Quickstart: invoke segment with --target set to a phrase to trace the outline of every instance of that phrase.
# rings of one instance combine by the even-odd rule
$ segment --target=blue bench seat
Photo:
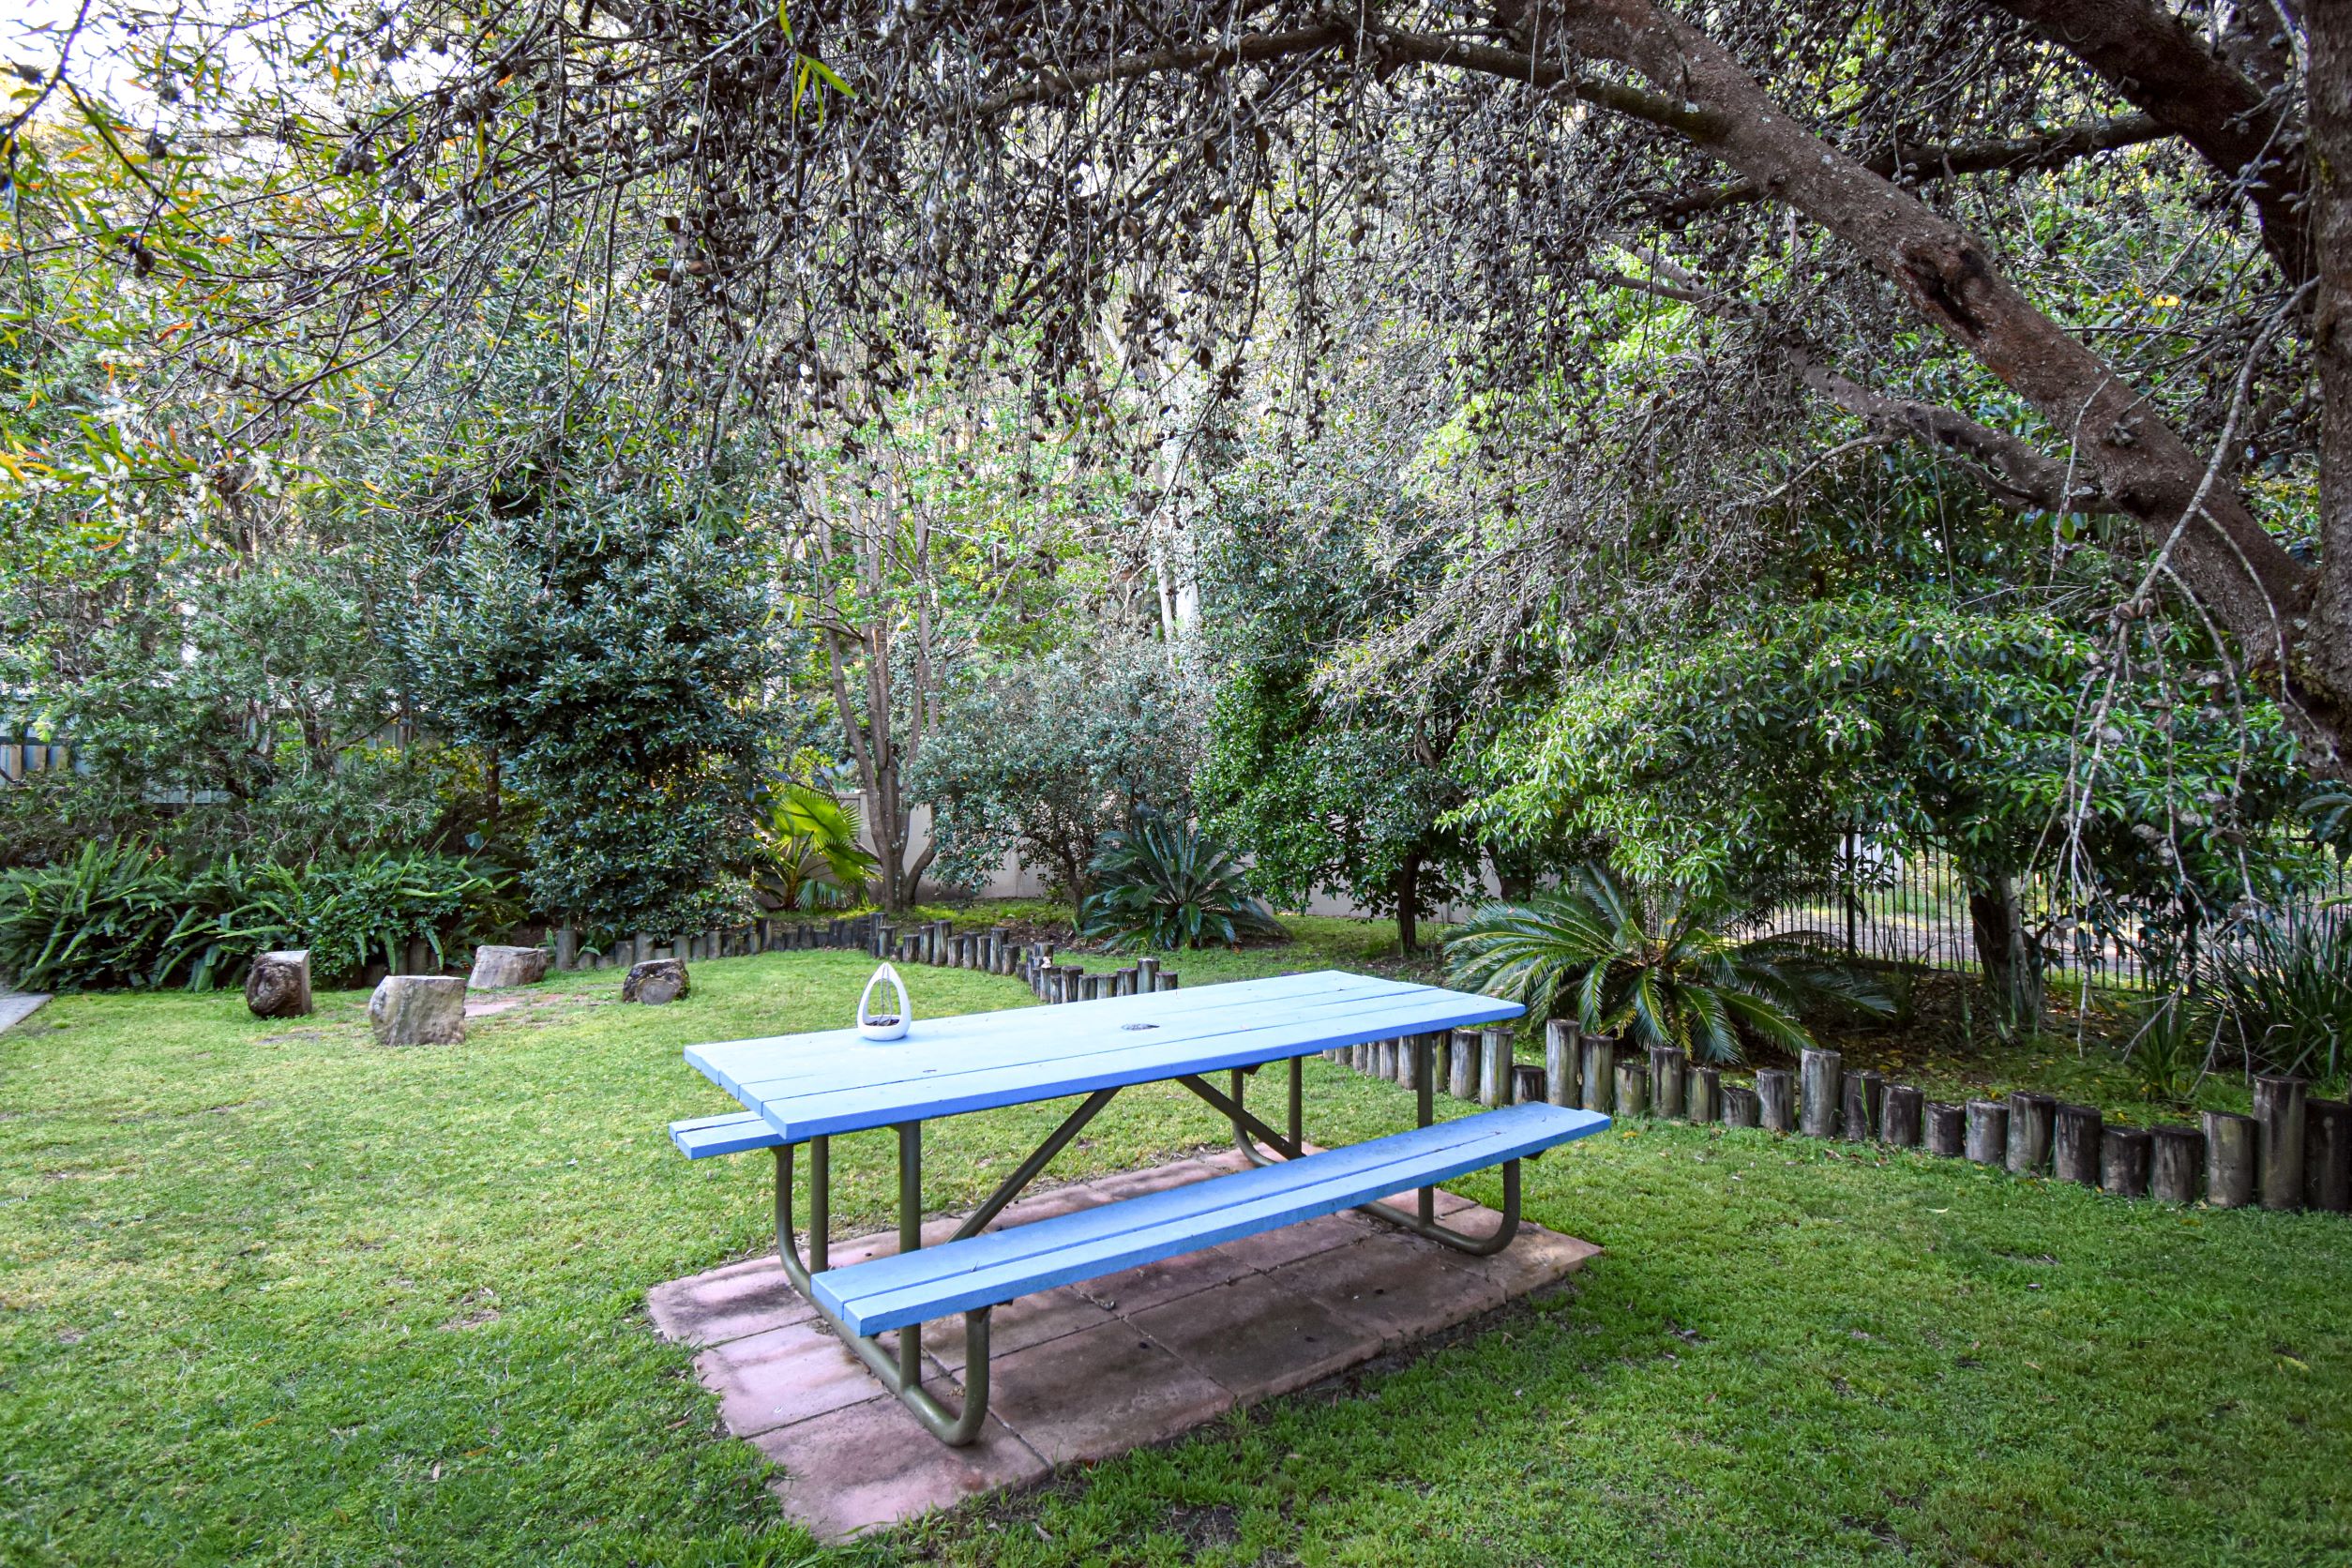
[[[739,1111],[671,1122],[668,1130],[675,1146],[691,1160],[776,1146],[785,1140],[758,1112]]]
[[[1532,1154],[1604,1129],[1610,1122],[1603,1113],[1525,1103],[947,1244],[820,1273],[811,1281],[819,1303],[854,1334],[870,1334],[1013,1300],[1017,1297],[1307,1220]]]

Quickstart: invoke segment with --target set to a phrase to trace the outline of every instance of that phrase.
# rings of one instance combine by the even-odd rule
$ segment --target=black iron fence
[[[1786,932],[1802,930],[1826,935],[1858,958],[1968,971],[1980,967],[1965,882],[1950,856],[1935,850],[1877,850],[1851,856],[1840,866],[1836,887],[1820,900],[1783,906],[1756,923],[1757,929]],[[2139,926],[2127,911],[2090,923],[2068,918],[2080,908],[2073,892],[2042,878],[2028,878],[2016,890],[2028,927],[2042,933],[2054,970],[2104,986],[2135,987],[2144,982]],[[2340,857],[2315,867],[2288,896],[2267,908],[2271,916],[2294,924],[2352,921],[2352,867]]]

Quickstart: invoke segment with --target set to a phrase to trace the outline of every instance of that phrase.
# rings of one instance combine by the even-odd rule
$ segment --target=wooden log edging
[[[1880,1136],[1883,1141],[1893,1147],[1913,1148],[1921,1146],[1922,1098],[1920,1089],[1905,1084],[1886,1085],[1880,1111]]]
[[[2019,1092],[2010,1094],[2006,1162],[2012,1175],[2038,1175],[2050,1167],[2058,1105],[2055,1095],[2044,1093]]]
[[[2200,1189],[2205,1161],[2205,1135],[2199,1129],[2178,1125],[2164,1125],[2153,1128],[2148,1195],[2159,1201],[2185,1205],[2195,1201]]]
[[[2100,1184],[2101,1154],[2103,1132],[2103,1116],[2097,1108],[2061,1103],[2055,1111],[2051,1151],[2051,1168],[2055,1179],[2094,1187]]]
[[[1962,1106],[1942,1102],[1926,1102],[1923,1108],[1924,1142],[1928,1153],[1937,1156],[1958,1158],[1965,1153],[1965,1114]]]
[[[2271,1211],[2300,1209],[2303,1199],[2307,1096],[2307,1081],[2296,1077],[2263,1076],[2255,1078],[2252,1096],[2256,1142],[2257,1182],[2261,1206]]]
[[[2108,1125],[2102,1109],[2028,1091],[1959,1104],[1927,1100],[1922,1090],[1866,1068],[1846,1072],[1839,1051],[1818,1048],[1803,1050],[1799,1069],[1759,1068],[1749,1085],[1725,1081],[1722,1069],[1697,1065],[1680,1048],[1655,1046],[1622,1052],[1614,1037],[1586,1034],[1568,1020],[1549,1020],[1544,1031],[1544,1065],[1514,1063],[1508,1029],[1458,1030],[1433,1037],[1432,1085],[1489,1107],[1539,1100],[1627,1118],[1687,1119],[1696,1124],[1883,1144],[2080,1185],[2118,1198],[2231,1208],[2252,1205],[2352,1213],[2352,1102],[2310,1099],[2304,1079],[2274,1077],[2256,1080],[2254,1116],[2206,1112],[2203,1125]],[[1413,1086],[1406,1042],[1384,1042],[1324,1054]]]
[[[1801,1053],[1798,1128],[1805,1137],[1827,1138],[1834,1137],[1842,1108],[1842,1054],[1834,1049],[1808,1048]]]
[[[2336,1213],[2352,1212],[2352,1103],[2314,1098],[2307,1101],[2304,1138],[2305,1171],[2305,1203],[2314,1210]]]
[[[2208,1111],[2203,1114],[2208,1200],[2215,1208],[2241,1208],[2253,1202],[2255,1184],[2255,1123],[2253,1118],[2224,1112]]]

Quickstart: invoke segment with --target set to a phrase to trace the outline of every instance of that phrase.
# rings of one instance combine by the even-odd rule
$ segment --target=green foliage
[[[131,842],[110,845],[92,842],[69,862],[0,874],[0,967],[26,989],[156,988],[177,983],[198,990],[213,985],[223,940],[241,941],[246,933],[220,930],[218,920],[227,905],[225,878],[206,877],[200,884],[175,871],[166,857],[151,846]]]
[[[784,910],[847,907],[862,899],[877,858],[860,845],[857,808],[826,791],[796,779],[783,779],[768,790],[754,875],[754,887]]]
[[[430,593],[407,639],[409,655],[460,738],[496,753],[507,783],[537,808],[525,846],[524,886],[535,910],[577,922],[592,942],[634,930],[683,933],[744,917],[749,892],[731,869],[753,859],[755,797],[765,737],[761,703],[774,661],[760,558],[740,528],[634,495],[603,497],[582,488],[578,494],[530,492],[508,501],[517,517],[472,516],[458,549],[430,570]]]
[[[1893,1006],[1875,979],[1838,962],[1825,943],[1798,934],[1740,939],[1726,933],[1741,912],[1721,897],[1671,884],[1642,896],[1595,866],[1584,868],[1566,890],[1522,904],[1490,904],[1476,911],[1447,942],[1448,965],[1455,983],[1523,1003],[1531,1018],[1571,1017],[1589,1032],[1626,1034],[1634,1043],[1676,1045],[1704,1063],[1740,1062],[1743,1035],[1790,1052],[1813,1043],[1799,1016],[1806,1003],[1831,998],[1883,1017]]]
[[[1691,641],[1663,639],[1635,657],[1576,671],[1493,740],[1480,760],[1479,819],[1517,836],[1591,832],[1608,839],[1615,862],[1637,875],[1756,890],[1817,882],[1835,864],[1839,835],[1862,826],[1946,847],[1968,866],[2015,871],[2071,832],[2107,889],[2125,894],[2156,893],[2186,881],[2227,895],[2256,836],[2292,804],[2293,744],[2274,708],[2253,702],[2244,726],[2179,671],[2179,634],[2151,622],[2129,668],[2105,664],[2088,635],[2036,610],[1986,612],[1926,594],[1912,598],[1871,593],[1793,606],[1769,619]]]
[[[438,957],[511,921],[515,912],[504,896],[505,878],[444,855],[376,852],[336,863],[244,865],[234,858],[191,868],[176,866],[154,845],[89,843],[69,862],[0,873],[0,968],[28,989],[183,988],[200,991],[237,980],[256,953],[308,946],[321,982],[354,979],[372,959],[395,967],[411,941],[425,941]]]
[[[909,781],[912,792],[933,806],[937,874],[951,882],[982,882],[1010,852],[1050,874],[1078,911],[1085,900],[1104,837],[1146,808],[1181,813],[1188,805],[1198,738],[1192,692],[1170,665],[1165,646],[1145,639],[1107,640],[1097,637],[1040,656],[1011,660],[965,686],[947,704]]]
[[[2352,1066],[2352,931],[2340,917],[2291,922],[2256,921],[2208,946],[2204,962],[2205,1006],[2222,1041],[2237,1048],[2249,1067],[2333,1080]]]
[[[0,793],[0,831],[15,862],[66,857],[85,841],[139,836],[182,857],[304,857],[430,841],[443,803],[416,755],[389,739],[400,715],[400,673],[351,561],[295,552],[259,567],[202,541],[179,550],[151,537],[77,575],[30,580],[0,609],[0,691],[14,686],[51,731],[72,745],[76,768]],[[34,548],[23,539],[0,542],[0,554]]]
[[[1099,890],[1085,901],[1081,935],[1124,945],[1168,949],[1218,944],[1236,948],[1244,936],[1279,937],[1283,929],[1250,891],[1248,877],[1229,846],[1185,823],[1156,813],[1146,813],[1132,828],[1106,835],[1093,869]]]
[[[309,948],[315,975],[326,982],[354,982],[371,961],[396,968],[409,942],[423,942],[445,963],[475,941],[512,924],[521,912],[508,893],[507,875],[443,854],[375,852],[340,863],[296,867],[269,863],[254,867],[243,880],[240,904],[226,917],[252,944],[237,957],[240,970],[251,952],[291,947]]]
[[[1258,884],[1284,908],[1304,908],[1318,890],[1347,897],[1364,911],[1419,915],[1476,885],[1480,844],[1446,820],[1462,796],[1448,763],[1469,707],[1458,675],[1420,668],[1410,678],[1349,679],[1348,662],[1359,641],[1395,626],[1443,573],[1442,556],[1427,546],[1428,507],[1375,445],[1349,430],[1315,447],[1306,463],[1271,460],[1227,474],[1219,490],[1220,514],[1203,550],[1204,595],[1213,629],[1199,650],[1216,678],[1198,789],[1204,822],[1247,850]]]
[[[2138,1028],[2125,1048],[2125,1060],[2135,1078],[2142,1097],[2164,1106],[2187,1105],[2205,1071],[2214,1036],[2189,995],[2171,991],[2143,1010]]]

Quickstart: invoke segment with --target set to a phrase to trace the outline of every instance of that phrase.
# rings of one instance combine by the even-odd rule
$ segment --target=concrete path
[[[32,993],[0,992],[0,1031],[4,1031],[30,1016],[52,999],[47,994]]]
[[[773,1486],[789,1515],[827,1540],[890,1526],[963,1499],[1041,1481],[1059,1466],[1095,1460],[1175,1437],[1231,1409],[1300,1389],[1563,1278],[1599,1249],[1528,1224],[1504,1254],[1478,1260],[1347,1213],[1015,1301],[994,1313],[991,1416],[980,1440],[957,1451],[934,1440],[816,1317],[769,1256],[656,1287],[646,1304],[664,1337],[698,1348],[697,1375],[719,1397],[722,1420],[782,1470]],[[1222,1174],[1244,1164],[1235,1153],[1050,1190],[1011,1206],[997,1226],[1013,1225]],[[961,1319],[926,1334],[925,1355],[951,1404],[960,1395]],[[1499,1217],[1465,1199],[1440,1193],[1440,1216],[1476,1234]],[[836,1244],[837,1265],[897,1250],[892,1234]],[[958,1222],[932,1220],[925,1230],[944,1240]]]

